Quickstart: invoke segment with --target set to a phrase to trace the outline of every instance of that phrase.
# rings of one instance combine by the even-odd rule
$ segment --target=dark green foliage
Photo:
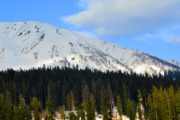
[[[27,116],[29,110],[34,112],[34,116],[36,120],[40,120],[39,115],[42,110],[48,110],[48,115],[47,119],[52,119],[56,109],[60,106],[65,106],[65,110],[70,110],[77,109],[77,105],[82,107],[78,113],[77,118],[78,119],[80,115],[83,120],[85,115],[88,110],[88,116],[94,116],[94,111],[96,111],[103,114],[105,120],[112,118],[112,111],[113,103],[117,103],[119,114],[126,114],[133,118],[135,117],[134,113],[138,105],[142,104],[145,108],[145,116],[153,120],[156,119],[162,120],[171,119],[179,119],[180,113],[180,94],[178,89],[180,88],[180,79],[176,77],[174,81],[172,78],[159,75],[159,76],[138,75],[134,73],[128,74],[120,71],[116,72],[107,72],[105,73],[97,71],[96,70],[92,71],[88,69],[82,70],[65,68],[61,69],[59,67],[51,68],[47,68],[43,67],[43,68],[27,70],[25,71],[21,70],[17,71],[12,70],[2,71],[0,73],[0,119],[7,120],[18,119],[22,115],[21,119],[24,119],[23,115]],[[138,99],[140,98],[138,94],[138,89],[143,100],[140,103]],[[90,95],[93,96],[95,102],[91,99]],[[176,72],[176,76],[179,76],[180,72]],[[119,99],[115,98],[120,95]],[[92,119],[94,117],[88,117]],[[19,98],[20,94],[22,96]]]
[[[13,116],[13,108],[11,96],[9,92],[10,91],[7,91],[5,97],[5,116],[6,120],[11,120]]]
[[[0,96],[0,120],[4,120],[5,118],[5,105],[4,102],[5,104],[4,96],[2,93]]]
[[[122,101],[119,95],[117,98],[117,107],[118,113],[120,117],[120,120],[122,119]]]
[[[71,111],[74,110],[75,105],[73,104],[75,104],[74,101],[74,96],[72,90],[67,96],[67,100],[66,98],[67,102],[67,110]]]
[[[21,108],[14,108],[14,120],[32,120],[31,112],[29,107],[27,106],[25,106]]]
[[[12,120],[13,117],[14,119],[15,120],[32,120],[31,113],[31,109],[30,111],[29,105],[28,107],[25,103],[25,100],[20,94],[19,99],[19,106],[18,107],[14,106],[14,117],[12,116],[11,120]]]
[[[55,120],[52,114],[48,113],[47,118],[46,116],[45,120]]]
[[[87,111],[89,98],[90,92],[89,94],[89,89],[87,85],[85,85],[82,91],[82,102],[83,100],[82,105],[84,110]]]
[[[129,119],[134,120],[135,118],[136,111],[136,107],[135,102],[129,99],[127,100],[126,109],[126,114],[131,118]]]
[[[117,72],[116,73],[110,72],[103,73],[98,71],[93,72],[87,69],[86,70],[70,69],[67,68],[62,69],[56,68],[52,69],[48,68],[46,69],[44,68],[34,69],[26,71],[15,71],[11,70],[0,72],[0,93],[4,93],[8,90],[12,96],[12,102],[17,104],[19,95],[22,94],[28,103],[30,103],[32,97],[34,96],[38,97],[41,103],[43,109],[45,109],[46,104],[49,93],[52,103],[52,109],[51,111],[55,110],[58,106],[67,105],[66,100],[67,102],[67,97],[70,93],[71,90],[75,99],[74,104],[77,105],[81,104],[82,100],[86,103],[89,93],[93,94],[96,100],[97,110],[99,113],[101,108],[100,105],[100,97],[101,87],[108,89],[110,90],[105,91],[109,94],[113,93],[113,95],[107,97],[114,97],[121,94],[122,100],[122,104],[123,112],[125,112],[125,107],[127,100],[127,98],[131,98],[135,101],[137,101],[137,90],[140,90],[144,98],[151,90],[153,85],[157,87],[162,86],[164,89],[171,85],[175,87],[180,85],[179,78],[174,81],[170,78],[167,78],[162,76],[156,77],[158,76],[148,77],[150,76],[137,75],[133,73],[130,75],[125,73]]]
[[[177,91],[171,86],[167,89],[163,89],[161,86],[159,89],[155,87],[153,87],[151,94],[149,94],[148,99],[148,103],[147,112],[148,110],[147,118],[151,119],[152,120],[170,120],[172,119],[179,120],[180,111],[180,97],[179,90]]]
[[[179,120],[180,118],[180,91],[178,91],[175,95],[175,110],[176,118]]]
[[[139,89],[138,92],[138,103],[137,107],[139,120],[142,120],[142,115],[143,113],[142,114],[143,110],[142,105],[143,107],[142,99],[143,101],[142,95]]]
[[[108,110],[108,99],[106,94],[106,90],[103,88],[101,88],[100,95],[100,102],[101,112],[103,115],[103,119],[106,120],[108,117],[108,112],[107,114]]]
[[[69,120],[78,120],[77,116],[72,112],[70,112],[69,115]]]
[[[82,120],[86,120],[85,110],[84,109],[82,103],[78,108],[77,112],[77,116],[78,120],[81,119]]]
[[[88,103],[87,112],[87,120],[95,120],[95,111],[96,107],[95,106],[95,99],[93,95],[91,93],[90,98],[90,99]]]
[[[48,113],[47,112],[47,116],[46,120],[54,120],[53,113],[53,106],[52,102],[53,104],[52,97],[51,87],[50,86],[52,85],[49,85],[48,88],[48,94],[46,102],[46,109]]]
[[[38,99],[39,98],[33,97],[30,104],[31,108],[31,109],[33,113],[34,120],[40,120],[40,103]]]

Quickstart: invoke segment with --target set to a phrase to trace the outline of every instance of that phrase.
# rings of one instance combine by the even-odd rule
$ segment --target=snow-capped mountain
[[[147,54],[134,50],[125,48],[121,48],[115,45],[113,45],[97,39],[85,36],[69,31],[65,29],[58,28],[47,24],[35,22],[18,22],[16,23],[0,23],[0,69],[3,70],[9,68],[19,69],[20,68],[24,69],[28,69],[33,67],[50,66],[70,67],[77,66],[82,69],[87,67],[91,69],[95,69],[104,71],[108,70],[113,71],[117,71],[119,70],[128,72],[132,71],[138,73],[142,73],[142,74],[146,72],[150,74],[164,73],[164,71],[171,70],[180,70],[180,67],[172,63],[168,62]]]
[[[175,60],[172,60],[169,62],[180,67],[180,62]]]

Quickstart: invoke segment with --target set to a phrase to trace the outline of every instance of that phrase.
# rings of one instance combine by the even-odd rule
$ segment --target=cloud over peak
[[[67,16],[64,19],[65,22],[76,26],[77,27],[81,28],[94,30],[96,32],[100,34],[113,35],[130,35],[150,30],[159,29],[160,27],[169,26],[173,25],[180,22],[180,12],[179,14],[180,8],[180,1],[178,0],[145,0],[147,1],[141,0],[81,0],[81,2],[83,1],[86,3],[88,3],[86,8],[78,13],[73,15]]]

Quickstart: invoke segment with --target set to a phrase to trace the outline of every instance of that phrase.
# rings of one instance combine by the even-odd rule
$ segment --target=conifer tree
[[[126,113],[126,109],[127,101],[130,96],[129,95],[129,89],[128,91],[127,86],[128,85],[124,84],[122,86],[122,92],[123,90],[122,95],[122,104],[123,112]]]
[[[103,115],[103,120],[107,120],[108,118],[108,98],[105,90],[102,86],[101,88],[100,95],[100,104],[101,112]]]
[[[18,120],[19,119],[19,115],[17,106],[15,105],[13,105],[13,111],[14,115],[13,116],[13,120]]]
[[[107,98],[108,96],[107,101],[107,103],[108,107],[107,105],[108,109],[108,120],[112,120],[112,113],[113,103],[113,99],[112,90],[109,82],[107,85]]]
[[[118,113],[120,117],[120,120],[122,120],[122,101],[119,95],[117,98],[117,105]]]
[[[95,99],[93,95],[91,93],[89,102],[88,104],[87,113],[87,120],[95,120]]]
[[[167,95],[168,93],[168,98],[167,98],[169,102],[169,106],[171,110],[170,112],[169,110],[169,114],[172,114],[172,118],[175,118],[176,114],[175,116],[175,91],[173,86],[172,85],[168,88],[167,93],[168,91]]]
[[[168,91],[169,90],[165,89],[163,91],[163,97],[162,95],[163,98],[161,103],[162,111],[164,115],[163,116],[164,120],[174,119],[173,118],[173,106],[172,108],[173,105],[171,101],[171,99],[168,93]]]
[[[179,120],[180,118],[180,90],[176,92],[175,95],[175,118]]]
[[[75,109],[74,104],[74,96],[72,90],[67,96],[67,109],[71,111]]]
[[[40,105],[41,107],[40,102],[38,99],[39,98],[33,97],[32,97],[30,105],[31,107],[32,113],[33,111],[33,116],[34,120],[40,120]]]
[[[65,106],[60,107],[59,112],[60,116],[62,120],[65,120],[65,116],[64,107]]]
[[[49,85],[48,88],[48,94],[46,102],[46,109],[48,112],[47,120],[54,120],[53,113],[52,103],[51,90],[50,92],[51,89]]]
[[[78,120],[76,115],[72,112],[70,112],[69,115],[69,120]]]
[[[48,93],[46,103],[46,108],[51,115],[53,113],[53,109],[52,106],[53,108],[52,101],[51,87],[49,83],[48,88]]]
[[[162,120],[160,119],[165,120],[169,120],[173,118],[171,111],[173,111],[170,103],[169,97],[167,91],[162,89],[162,88],[161,86],[158,90],[156,87],[153,87],[152,92],[149,96],[148,99],[148,111],[149,115],[148,117],[152,120],[158,120],[158,119]]]
[[[77,116],[77,118],[82,120],[86,120],[85,112],[82,104],[78,107]]]
[[[143,106],[142,102],[143,98],[142,100],[142,95],[139,89],[138,92],[138,108],[137,106],[138,110],[138,114],[139,120],[142,120],[142,118],[143,112],[142,114],[143,108],[142,109]]]
[[[150,119],[154,120],[158,120],[159,119],[158,114],[159,99],[158,94],[158,89],[154,86],[153,85],[152,92],[149,96],[148,99],[149,113],[149,115]]]
[[[83,103],[82,101],[83,108],[86,112],[87,111],[89,98],[89,89],[87,85],[85,85],[82,91],[82,92]]]
[[[25,105],[25,100],[21,94],[19,97],[19,107],[21,108],[25,107],[26,103]]]
[[[136,109],[134,101],[133,101],[129,99],[127,101],[126,109],[127,113],[126,113],[130,118],[132,120],[136,119],[135,118]]]
[[[0,94],[0,120],[5,120],[5,104],[3,103],[5,103],[4,99],[4,95],[2,94]]]
[[[18,107],[14,106],[14,120],[32,120],[31,111],[29,107],[29,105],[28,107],[25,103],[25,100],[20,94],[19,99],[19,103]]]
[[[6,120],[11,120],[13,116],[13,108],[11,96],[9,92],[9,91],[6,92],[5,103],[5,114]]]

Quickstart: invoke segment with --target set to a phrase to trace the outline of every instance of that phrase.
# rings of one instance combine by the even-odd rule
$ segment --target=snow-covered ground
[[[122,120],[130,120],[130,118],[124,115],[122,116]],[[100,118],[96,117],[96,120],[102,120],[104,119]],[[112,120],[121,120],[119,118],[115,118]]]
[[[134,50],[120,47],[116,45],[110,44],[98,39],[85,36],[69,31],[65,29],[55,27],[48,24],[36,22],[19,22],[15,23],[0,23],[0,71],[9,68],[20,69],[18,68],[27,69],[34,67],[40,67],[44,65],[48,66],[73,67],[78,65],[81,69],[88,67],[91,69],[97,69],[103,71],[109,70],[112,71],[117,71],[119,70],[129,72],[134,71],[134,72],[143,74],[146,72],[150,74],[164,73],[164,71],[171,70],[179,70],[180,68],[176,65],[157,58],[141,52]]]

